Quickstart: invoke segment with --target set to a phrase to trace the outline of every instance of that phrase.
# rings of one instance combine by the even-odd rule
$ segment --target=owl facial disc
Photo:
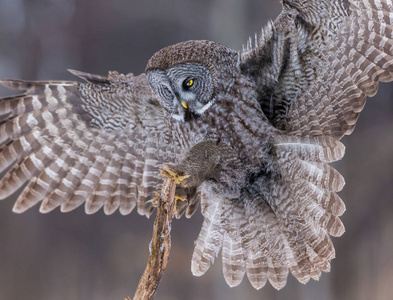
[[[206,66],[200,63],[185,63],[172,66],[164,70],[160,69],[151,70],[147,72],[147,77],[153,89],[159,97],[160,104],[171,117],[178,121],[187,122],[194,120],[204,113],[214,103],[214,81],[210,69]]]

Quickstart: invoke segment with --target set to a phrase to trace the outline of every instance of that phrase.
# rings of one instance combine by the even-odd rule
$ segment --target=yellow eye
[[[185,88],[189,88],[193,86],[194,84],[194,80],[192,79],[186,79],[184,82],[184,86]]]

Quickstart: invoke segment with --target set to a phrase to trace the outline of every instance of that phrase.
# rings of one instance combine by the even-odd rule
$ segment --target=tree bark
[[[154,299],[160,280],[162,277],[168,263],[171,245],[171,238],[170,234],[171,230],[171,223],[174,213],[175,202],[174,198],[176,186],[175,182],[171,178],[166,178],[162,187],[161,193],[157,207],[157,213],[154,224],[153,231],[153,236],[149,246],[149,256],[146,268],[140,280],[136,291],[133,300],[139,300]]]

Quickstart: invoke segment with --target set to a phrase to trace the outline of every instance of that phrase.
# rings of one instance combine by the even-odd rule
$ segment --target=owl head
[[[177,121],[184,122],[192,121],[208,111],[220,96],[232,86],[237,68],[238,62],[238,53],[223,45],[208,41],[188,41],[167,47],[157,52],[149,61],[146,70],[147,77],[152,87],[159,99],[161,105],[168,114]]]

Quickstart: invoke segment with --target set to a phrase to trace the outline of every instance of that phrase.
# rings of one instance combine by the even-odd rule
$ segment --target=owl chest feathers
[[[271,159],[269,152],[271,151],[271,137],[275,130],[269,123],[262,110],[257,100],[257,96],[253,83],[244,78],[239,76],[230,89],[224,93],[218,94],[211,108],[202,115],[195,119],[189,122],[182,123],[171,120],[171,126],[175,136],[179,141],[180,145],[185,149],[189,149],[200,142],[207,140],[212,140],[216,142],[225,144],[234,154],[246,169],[254,170],[259,170],[261,166],[265,166],[267,161]]]

